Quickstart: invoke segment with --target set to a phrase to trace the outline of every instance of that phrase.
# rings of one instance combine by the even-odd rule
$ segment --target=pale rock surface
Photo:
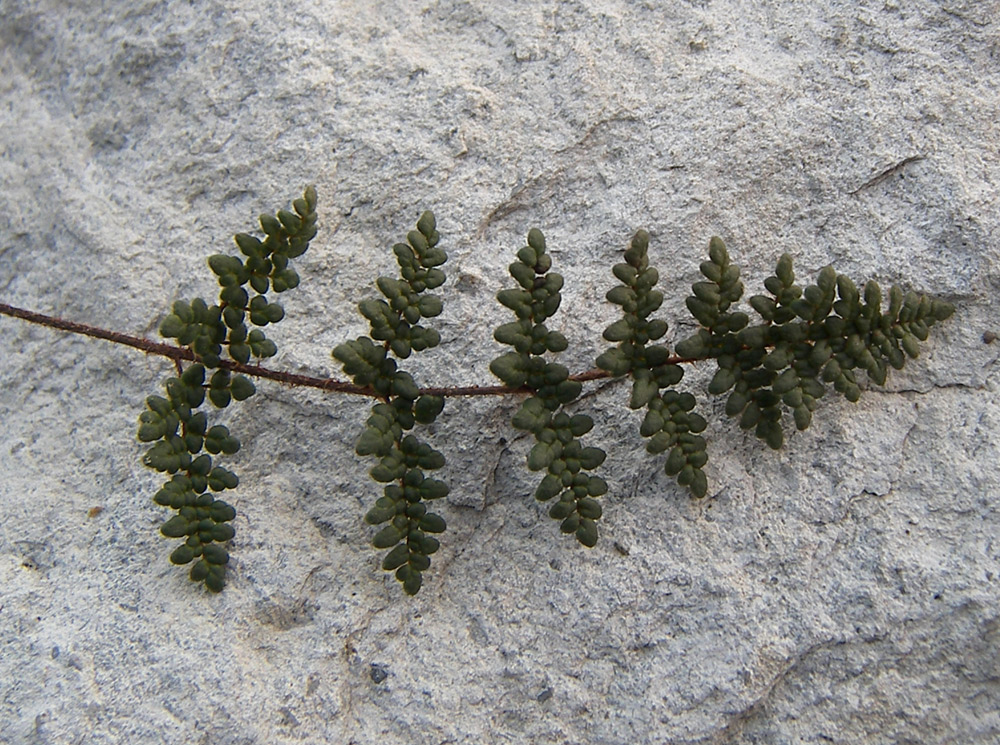
[[[450,261],[441,346],[409,365],[424,384],[491,383],[492,329],[509,317],[492,299],[529,227],[542,227],[567,288],[556,326],[572,341],[564,360],[573,371],[589,368],[616,309],[604,302],[612,265],[637,227],[649,229],[673,340],[694,328],[682,303],[712,234],[724,237],[753,294],[786,250],[806,280],[829,262],[850,276],[921,289],[957,304],[955,318],[935,329],[922,357],[853,404],[829,395],[809,428],[775,454],[724,417],[720,401],[708,401],[710,497],[693,502],[644,451],[623,384],[592,385],[582,404],[599,420],[590,441],[609,450],[602,541],[591,551],[562,536],[530,495],[535,479],[522,465],[528,441],[508,425],[514,399],[451,399],[432,436],[448,458],[447,531],[421,594],[412,600],[380,569],[362,516],[378,492],[353,448],[368,402],[261,383],[258,397],[222,415],[245,444],[232,466],[241,476],[230,582],[222,596],[208,595],[165,561],[171,544],[156,533],[166,511],[150,501],[162,477],[140,466],[136,416],[172,365],[123,347],[0,317],[0,743],[19,745],[191,742],[221,745],[304,743],[996,743],[1000,737],[1000,418],[997,364],[1000,280],[1000,12],[982,0],[782,3],[585,1],[577,2],[100,2],[0,0],[0,301],[151,338],[171,300],[216,292],[204,258],[314,183],[320,195],[321,232],[299,265],[303,284],[283,299],[289,317],[272,332],[282,351],[270,366],[318,375],[339,375],[329,349],[366,329],[354,306],[394,264],[389,249],[428,207],[436,211]],[[711,370],[687,374],[701,394]]]

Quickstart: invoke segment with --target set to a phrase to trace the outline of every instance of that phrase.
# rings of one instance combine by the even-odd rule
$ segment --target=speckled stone
[[[426,208],[434,209],[449,257],[441,346],[406,363],[422,384],[491,384],[492,329],[510,315],[492,299],[529,227],[541,227],[567,288],[554,326],[571,341],[561,359],[573,372],[590,368],[617,309],[604,301],[614,263],[637,227],[649,230],[673,341],[695,328],[682,303],[712,234],[723,236],[752,294],[786,251],[807,280],[830,262],[847,275],[926,291],[957,304],[956,317],[934,330],[922,356],[853,405],[828,395],[810,426],[775,453],[725,419],[720,401],[707,401],[710,496],[693,502],[645,451],[623,384],[591,384],[579,406],[598,421],[587,442],[608,450],[602,540],[590,551],[563,535],[531,496],[536,478],[522,464],[530,442],[509,425],[514,399],[451,399],[429,436],[448,459],[447,529],[419,596],[409,600],[381,569],[362,516],[379,492],[353,448],[368,402],[261,382],[259,395],[219,416],[245,444],[229,465],[240,474],[229,586],[210,596],[166,561],[172,543],[156,533],[167,511],[151,502],[161,476],[141,467],[136,417],[172,367],[166,360],[0,315],[0,744],[20,745],[190,742],[217,745],[319,743],[660,745],[666,743],[996,743],[1000,737],[1000,542],[1000,409],[997,402],[1000,275],[1000,71],[996,4],[972,0],[786,3],[569,1],[563,2],[102,1],[0,0],[0,301],[153,339],[170,301],[216,292],[204,258],[314,183],[319,193],[320,233],[299,264],[302,285],[285,297],[273,368],[317,375],[340,374],[329,350],[367,329],[355,306],[394,265],[390,250]],[[685,377],[701,397],[712,370],[698,367]]]

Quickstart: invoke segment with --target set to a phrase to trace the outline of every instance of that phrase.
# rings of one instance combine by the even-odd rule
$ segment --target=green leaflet
[[[561,521],[561,532],[574,534],[583,545],[593,548],[598,538],[597,520],[601,515],[601,507],[593,498],[606,493],[607,483],[587,473],[603,464],[605,451],[592,447],[582,447],[578,439],[592,428],[593,420],[585,414],[570,415],[562,409],[577,399],[582,389],[581,383],[569,379],[569,372],[564,366],[547,361],[546,355],[564,351],[569,343],[561,333],[547,328],[544,322],[560,307],[563,278],[550,270],[552,265],[541,231],[532,228],[527,237],[527,244],[517,252],[517,261],[510,265],[509,272],[520,288],[502,289],[497,295],[498,302],[514,311],[518,320],[498,328],[493,338],[515,350],[498,356],[490,365],[490,370],[510,388],[526,387],[532,392],[512,419],[513,427],[533,433],[536,442],[526,458],[529,470],[546,472],[534,494],[542,502],[560,496],[559,500],[549,511],[550,516]]]
[[[683,377],[683,369],[671,362],[667,345],[652,345],[667,332],[667,322],[648,318],[662,304],[662,294],[653,289],[660,274],[648,262],[649,234],[640,230],[633,237],[624,255],[625,263],[616,264],[611,271],[622,284],[607,292],[607,300],[622,307],[624,316],[604,330],[604,339],[619,344],[597,357],[596,364],[617,378],[629,374],[633,383],[629,406],[634,409],[647,409],[639,431],[642,436],[652,438],[647,448],[652,454],[671,450],[665,466],[666,474],[674,476],[698,498],[707,494],[707,481],[701,469],[707,461],[705,440],[696,434],[705,429],[704,419],[692,411],[696,402],[690,394],[680,394],[673,388]],[[727,277],[725,289],[712,282],[696,284],[696,297],[688,304],[695,315],[709,324],[727,323],[729,317],[721,311],[740,290],[737,271],[733,272],[718,243],[712,246],[713,261],[703,265],[712,276]]]
[[[358,304],[360,313],[371,322],[370,338],[363,337],[337,346],[332,353],[357,385],[372,387],[379,398],[356,445],[357,454],[379,456],[379,463],[370,472],[374,481],[386,484],[382,495],[364,517],[370,525],[390,523],[373,535],[373,547],[390,550],[382,560],[382,569],[394,572],[407,594],[416,594],[422,585],[422,573],[430,567],[430,557],[440,544],[426,533],[443,533],[447,525],[441,516],[427,512],[425,502],[445,496],[449,491],[445,482],[425,477],[425,472],[443,468],[445,457],[409,432],[417,424],[430,425],[445,407],[441,396],[422,395],[411,374],[398,369],[395,358],[402,360],[417,352],[437,346],[441,338],[436,330],[420,325],[421,320],[439,315],[444,308],[440,297],[423,293],[444,283],[446,275],[438,268],[448,257],[438,245],[440,238],[432,212],[426,211],[419,219],[416,230],[408,232],[407,243],[397,243],[393,248],[400,270],[399,278],[379,277],[375,284],[385,299],[367,299]]]
[[[228,523],[236,517],[233,507],[209,493],[237,488],[240,479],[232,472],[214,464],[213,456],[234,455],[240,448],[240,441],[223,425],[208,426],[207,413],[198,410],[207,398],[216,409],[251,397],[257,390],[249,378],[222,367],[224,354],[237,363],[246,364],[251,356],[262,358],[273,356],[278,348],[258,329],[248,330],[247,321],[258,327],[278,322],[285,316],[282,307],[268,300],[268,291],[281,292],[298,285],[298,276],[288,265],[289,260],[302,254],[316,233],[316,192],[311,186],[293,205],[296,213],[280,211],[277,218],[264,215],[259,219],[266,235],[264,241],[247,234],[236,234],[235,243],[246,258],[215,253],[207,260],[221,287],[219,303],[211,306],[202,298],[176,302],[160,326],[160,333],[186,347],[199,359],[163,383],[168,397],[152,396],[146,399],[147,409],[139,415],[139,441],[153,443],[143,456],[144,465],[173,476],[154,497],[155,503],[179,511],[160,526],[164,537],[185,538],[185,542],[170,553],[170,561],[181,566],[198,559],[189,572],[192,581],[203,582],[212,593],[223,590],[229,554],[224,547],[236,532]],[[245,285],[254,291],[252,299]]]

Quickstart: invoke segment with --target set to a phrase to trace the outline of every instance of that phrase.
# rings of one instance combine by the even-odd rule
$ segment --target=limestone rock
[[[674,339],[692,330],[683,302],[712,234],[722,235],[751,288],[789,251],[803,277],[830,263],[853,277],[916,288],[956,303],[956,317],[935,330],[922,357],[853,404],[825,398],[812,426],[774,453],[726,420],[718,404],[709,414],[709,498],[693,502],[644,451],[623,385],[595,385],[593,442],[609,451],[602,539],[592,551],[561,535],[530,495],[534,478],[522,467],[528,441],[508,424],[515,400],[450,400],[433,436],[448,458],[448,530],[419,596],[409,600],[379,568],[362,516],[378,493],[352,448],[369,403],[261,382],[257,397],[222,418],[245,444],[232,466],[242,476],[229,587],[210,597],[166,561],[170,544],[156,533],[164,511],[150,500],[161,479],[140,466],[135,419],[171,367],[164,359],[0,316],[0,742],[5,743],[478,743],[721,743],[997,742],[999,734],[1000,417],[997,370],[1000,291],[997,22],[991,2],[646,3],[332,2],[76,3],[3,0],[0,18],[0,301],[151,338],[172,300],[215,293],[205,259],[311,183],[319,189],[321,232],[299,265],[303,284],[287,296],[274,367],[319,375],[339,374],[329,350],[366,328],[354,306],[394,264],[389,248],[430,207],[451,257],[441,345],[412,368],[422,384],[491,384],[492,329],[508,316],[492,299],[529,227],[541,227],[566,286],[558,327],[571,340],[564,364],[582,371],[604,347],[599,332],[618,312],[604,301],[612,265],[637,227],[648,229]],[[709,371],[692,370],[689,378],[704,387]]]

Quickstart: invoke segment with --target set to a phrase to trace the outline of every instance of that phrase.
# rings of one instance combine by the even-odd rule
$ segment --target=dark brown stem
[[[6,315],[48,327],[110,341],[171,359],[178,365],[182,360],[195,361],[195,356],[188,348],[155,342],[144,338],[122,333],[35,312],[0,303],[0,314]],[[273,370],[257,365],[248,365],[230,361],[221,361],[219,367],[254,377],[270,379],[293,386],[317,388],[326,391],[367,396],[375,398],[379,397],[372,388],[329,378],[320,378]],[[458,387],[430,387],[420,389],[421,394],[451,397],[495,395],[528,394],[533,392],[527,388],[515,389],[504,386],[462,386]],[[610,374],[603,370],[593,369],[582,373],[571,375],[569,379],[582,382],[611,378]],[[672,364],[690,363],[696,360],[671,356],[666,362]]]

